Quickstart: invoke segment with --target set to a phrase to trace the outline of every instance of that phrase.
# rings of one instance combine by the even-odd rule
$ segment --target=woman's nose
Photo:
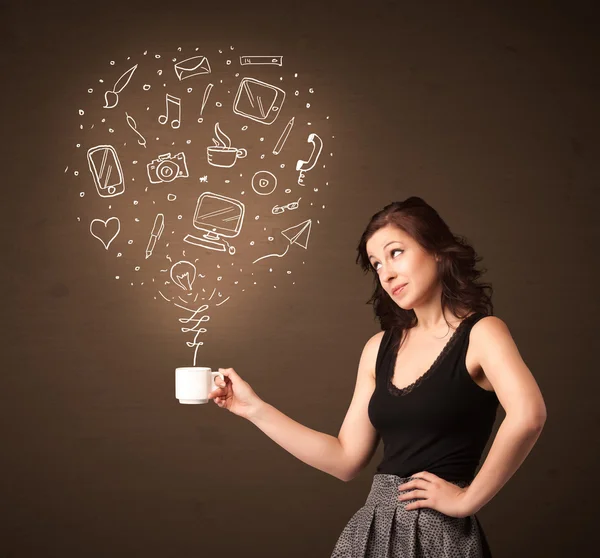
[[[386,282],[388,282],[395,277],[394,269],[390,268],[384,269],[381,275],[382,279]]]

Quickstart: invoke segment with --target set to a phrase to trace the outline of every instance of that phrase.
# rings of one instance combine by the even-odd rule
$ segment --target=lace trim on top
[[[411,384],[403,388],[399,388],[392,383],[393,375],[398,354],[399,346],[395,349],[395,355],[392,364],[388,367],[387,376],[388,391],[393,395],[402,396],[411,392],[426,379],[431,375],[443,358],[457,341],[458,335],[464,328],[465,323],[475,317],[477,313],[476,312],[461,321],[450,338],[429,369],[414,382]]]

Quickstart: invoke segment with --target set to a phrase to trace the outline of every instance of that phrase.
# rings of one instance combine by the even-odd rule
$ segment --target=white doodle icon
[[[137,64],[128,70],[116,81],[114,86],[112,90],[105,92],[105,104],[103,108],[114,108],[118,103],[119,99],[118,94],[122,92],[129,82],[138,65]]]
[[[146,250],[146,260],[152,255],[156,243],[160,238],[164,229],[164,214],[158,213],[155,218],[152,231],[151,232]]]
[[[240,65],[273,65],[282,66],[283,56],[240,56]]]
[[[199,196],[193,219],[193,226],[205,234],[200,238],[190,234],[184,236],[184,241],[194,245],[217,251],[226,251],[227,243],[229,255],[235,254],[235,247],[229,245],[225,238],[230,238],[238,236],[242,228],[245,209],[244,204],[238,200],[210,192],[205,192]]]
[[[131,116],[126,112],[126,119],[127,123],[132,130],[139,136],[138,143],[138,144],[144,146],[142,147],[146,148],[146,140],[142,134],[137,130],[137,124],[134,118]]]
[[[181,331],[185,333],[194,332],[194,338],[192,342],[186,342],[187,347],[194,348],[194,356],[193,363],[196,367],[197,353],[200,346],[204,343],[198,340],[199,336],[207,331],[205,327],[200,327],[202,323],[210,320],[210,316],[206,314],[198,317],[199,314],[205,311],[209,308],[209,305],[205,304],[193,311],[190,309],[177,304],[174,305],[181,308],[193,314],[186,318],[179,318],[179,321],[184,324],[194,323],[193,327],[181,327]]]
[[[277,179],[275,175],[268,171],[259,171],[254,174],[252,180],[252,187],[255,192],[260,195],[268,195],[272,193],[275,189],[277,185]]]
[[[288,204],[281,206],[275,205],[272,209],[272,214],[278,214],[282,213],[286,210],[294,210],[298,208],[299,207],[299,203],[302,198],[300,197],[296,202],[292,202]]]
[[[233,103],[233,112],[239,115],[270,126],[277,118],[285,99],[285,92],[280,88],[252,78],[243,78],[241,81]]]
[[[292,117],[284,129],[276,145],[273,150],[273,155],[278,155],[281,151],[294,125],[295,117]]]
[[[194,282],[196,278],[196,267],[190,261],[181,260],[173,265],[170,270],[170,276],[173,282],[174,283],[185,291],[191,291]]]
[[[310,219],[281,231],[281,233],[290,243],[282,254],[269,254],[261,257],[253,261],[253,264],[263,259],[270,257],[282,257],[286,255],[291,245],[295,244],[307,249],[308,242],[310,235],[312,220]]]
[[[90,231],[93,236],[102,242],[106,250],[107,250],[113,240],[116,238],[120,231],[120,220],[116,217],[111,217],[107,220],[93,219],[90,224]]]
[[[88,150],[87,155],[88,165],[94,181],[98,194],[102,197],[113,197],[122,194],[125,189],[123,173],[120,161],[114,147],[110,145],[99,145]]]
[[[205,108],[209,96],[212,89],[214,85],[210,82],[206,87],[204,93],[201,108],[200,114],[200,118],[198,118],[198,123],[202,123],[203,121],[203,116],[202,118],[204,108]]]
[[[307,161],[300,159],[297,161],[296,170],[300,171],[298,181],[298,185],[305,186],[304,181],[307,172],[313,169],[315,166],[322,150],[323,146],[322,140],[316,133],[311,133],[308,137],[307,141],[313,145],[311,155]]]
[[[147,164],[147,172],[149,180],[152,184],[166,182],[171,182],[177,178],[185,178],[189,177],[185,154],[181,152],[172,156],[170,153],[159,155],[158,158]]]
[[[180,81],[198,75],[211,74],[211,68],[208,59],[204,56],[195,56],[179,62],[174,65],[174,69],[177,76]]]
[[[169,121],[170,117],[170,110],[177,111],[177,117],[171,120],[171,127],[174,129],[179,129],[181,122],[181,99],[169,94],[166,94],[165,102],[166,102],[166,115],[159,115],[158,119],[159,123],[164,125]]]
[[[291,227],[290,227],[282,231],[281,234],[289,240],[291,244],[295,244],[307,249],[308,242],[310,235],[312,223],[311,218],[299,224]]]
[[[245,158],[247,155],[247,150],[243,148],[239,148],[231,147],[231,139],[221,130],[218,121],[215,125],[215,135],[217,139],[213,138],[213,143],[216,145],[207,147],[207,161],[212,166],[228,168],[233,166],[239,158]]]

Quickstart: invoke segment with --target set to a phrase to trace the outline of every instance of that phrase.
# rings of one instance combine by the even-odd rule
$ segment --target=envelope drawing
[[[174,69],[177,76],[180,81],[197,75],[210,74],[211,70],[208,60],[205,56],[195,56],[174,64]]]

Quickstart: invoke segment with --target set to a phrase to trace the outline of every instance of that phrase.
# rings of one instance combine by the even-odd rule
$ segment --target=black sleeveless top
[[[368,405],[369,419],[381,437],[384,445],[384,456],[376,471],[382,473],[408,477],[421,471],[428,471],[448,481],[472,480],[492,430],[499,401],[495,392],[485,390],[475,383],[467,371],[465,361],[470,331],[475,323],[487,315],[477,311],[460,323],[429,370],[409,386],[400,390],[392,384],[392,380],[401,332],[395,328],[385,331],[379,348],[376,365],[376,386]]]

